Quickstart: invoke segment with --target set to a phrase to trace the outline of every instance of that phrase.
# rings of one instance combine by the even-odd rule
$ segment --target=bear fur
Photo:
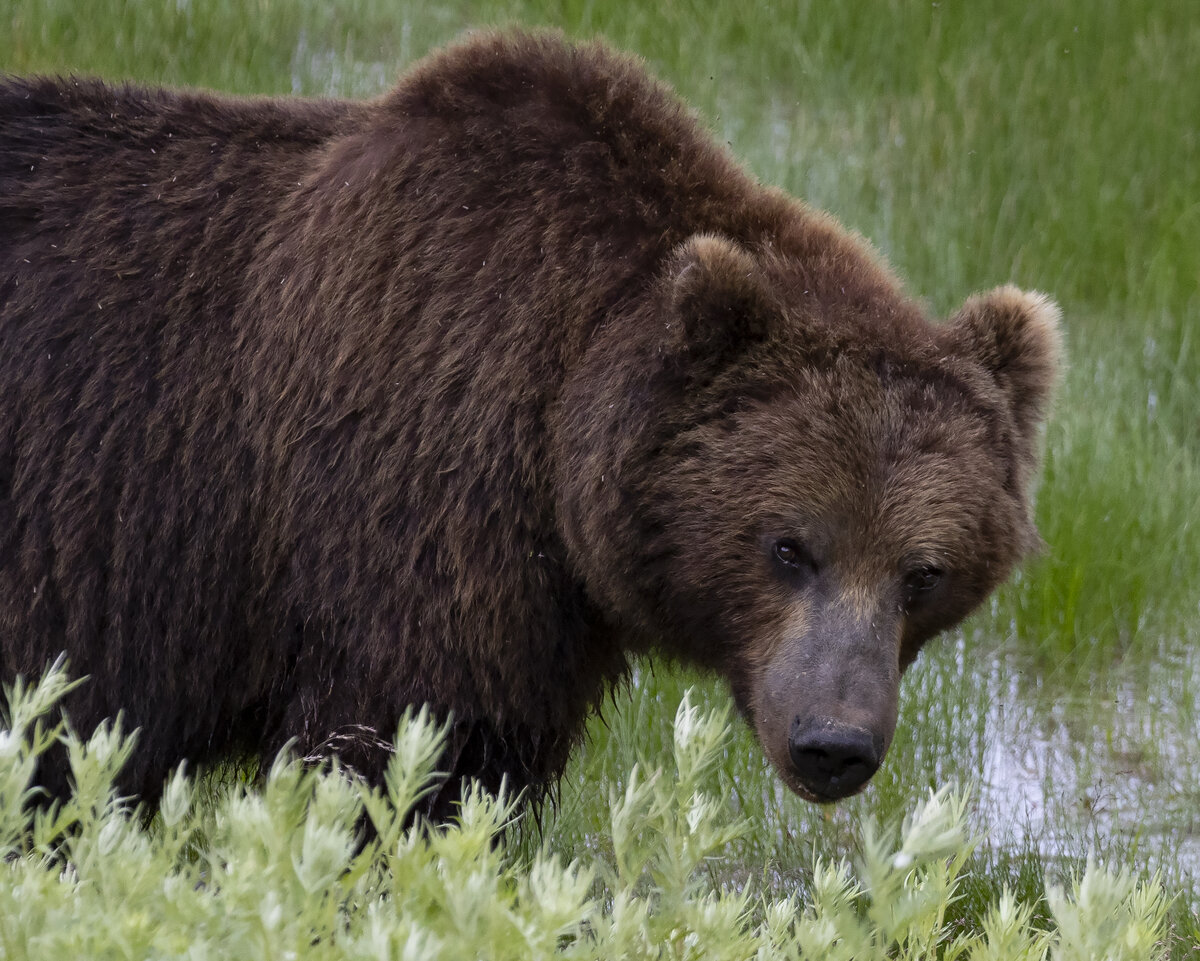
[[[123,787],[153,799],[172,766],[248,752],[268,757],[293,738],[302,757],[334,755],[372,779],[382,774],[388,740],[406,706],[427,703],[454,720],[442,769],[450,776],[429,810],[444,815],[463,777],[540,794],[558,777],[589,716],[635,655],[651,651],[722,674],[783,780],[808,799],[830,800],[858,790],[883,756],[895,728],[899,677],[925,641],[970,612],[1038,541],[1027,503],[1039,432],[1058,364],[1058,310],[1042,296],[1006,288],[973,298],[946,324],[931,323],[867,244],[822,213],[753,180],[639,61],[548,34],[479,34],[416,63],[389,94],[368,102],[229,97],[70,80],[9,78],[0,83],[0,673],[38,675],[61,650],[87,682],[68,697],[67,712],[81,730],[121,711],[141,733]],[[60,765],[40,775],[51,791],[66,785]]]

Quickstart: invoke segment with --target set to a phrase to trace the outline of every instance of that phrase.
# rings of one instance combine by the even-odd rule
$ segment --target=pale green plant
[[[1082,961],[1102,958],[1106,961],[1139,961],[1146,957],[1145,946],[1159,941],[1163,937],[1166,906],[1157,879],[1141,883],[1127,871],[1119,870],[1114,873],[1101,870],[1089,861],[1087,870],[1070,884],[1069,891],[1061,886],[1050,886],[1047,891],[1047,900],[1060,935],[1050,954],[1055,961]]]
[[[1031,924],[1033,911],[1031,906],[1019,904],[1011,892],[1005,888],[996,904],[988,912],[982,922],[983,933],[979,939],[969,946],[967,953],[968,961],[1042,961],[1046,958],[1051,940],[1050,932],[1034,930]]]
[[[1068,888],[1050,887],[1046,896],[1056,928],[1037,930],[1031,908],[1005,892],[973,933],[945,922],[973,844],[966,832],[967,796],[948,787],[930,794],[898,828],[863,823],[856,863],[815,861],[806,898],[765,899],[749,884],[736,891],[712,884],[705,869],[743,829],[710,788],[730,741],[728,712],[702,712],[686,694],[676,712],[669,769],[632,773],[611,800],[612,859],[563,862],[544,847],[523,860],[502,843],[515,818],[515,799],[468,788],[454,823],[436,828],[413,817],[414,807],[437,780],[434,768],[445,733],[425,710],[404,715],[383,787],[372,787],[334,765],[318,769],[281,754],[260,783],[213,787],[188,777],[182,767],[168,779],[153,821],[117,793],[114,778],[136,745],[118,721],[100,726],[86,741],[47,717],[72,685],[58,663],[37,684],[9,686],[0,747],[0,959],[122,958],[379,959],[767,959],[858,961],[965,957],[969,961],[1120,961],[1162,958],[1166,902],[1160,884],[1089,866]],[[38,758],[57,743],[64,747],[75,791],[49,804],[33,785]]]

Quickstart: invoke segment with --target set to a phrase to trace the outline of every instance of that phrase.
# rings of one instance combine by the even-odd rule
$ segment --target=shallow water
[[[1024,686],[994,670],[984,681],[989,696],[979,792],[981,815],[994,843],[1018,845],[1032,839],[1046,856],[1079,857],[1088,845],[1103,858],[1106,852],[1120,853],[1124,861],[1200,879],[1200,733],[1197,729],[1197,680],[1200,658],[1193,647],[1182,640],[1168,643],[1149,664],[1120,666],[1113,677],[1064,683],[1041,677]]]

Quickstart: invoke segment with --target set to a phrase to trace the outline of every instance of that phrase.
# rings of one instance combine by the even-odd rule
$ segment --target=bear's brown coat
[[[150,797],[180,757],[201,761],[245,749],[269,754],[294,737],[302,754],[334,753],[373,777],[404,706],[427,701],[455,718],[441,811],[460,775],[540,791],[560,773],[586,718],[635,652],[651,649],[722,672],[786,781],[810,798],[838,797],[858,785],[815,784],[794,769],[799,729],[815,716],[866,729],[881,755],[892,735],[898,676],[927,637],[962,618],[1036,541],[1026,502],[1038,428],[1057,365],[1056,312],[1046,300],[1008,288],[970,301],[948,326],[931,325],[866,245],[824,215],[752,180],[637,61],[547,35],[481,35],[419,62],[387,96],[368,102],[242,99],[72,81],[7,79],[0,87],[0,670],[34,676],[62,649],[90,680],[68,704],[80,728],[123,709],[142,734],[125,786]]]

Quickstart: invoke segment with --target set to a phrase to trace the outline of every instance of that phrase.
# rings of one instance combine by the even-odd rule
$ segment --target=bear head
[[[676,249],[643,315],[597,339],[585,369],[566,393],[564,424],[571,453],[561,478],[568,542],[593,597],[615,623],[644,646],[723,674],[774,767],[791,789],[813,801],[832,801],[857,792],[877,769],[896,731],[900,676],[928,639],[965,618],[1040,542],[1030,516],[1029,489],[1039,447],[1039,432],[1060,363],[1059,309],[1044,296],[1005,287],[971,298],[947,324],[931,324],[899,291],[884,268],[852,244],[828,264],[773,245],[741,246],[719,235],[698,235]]]

